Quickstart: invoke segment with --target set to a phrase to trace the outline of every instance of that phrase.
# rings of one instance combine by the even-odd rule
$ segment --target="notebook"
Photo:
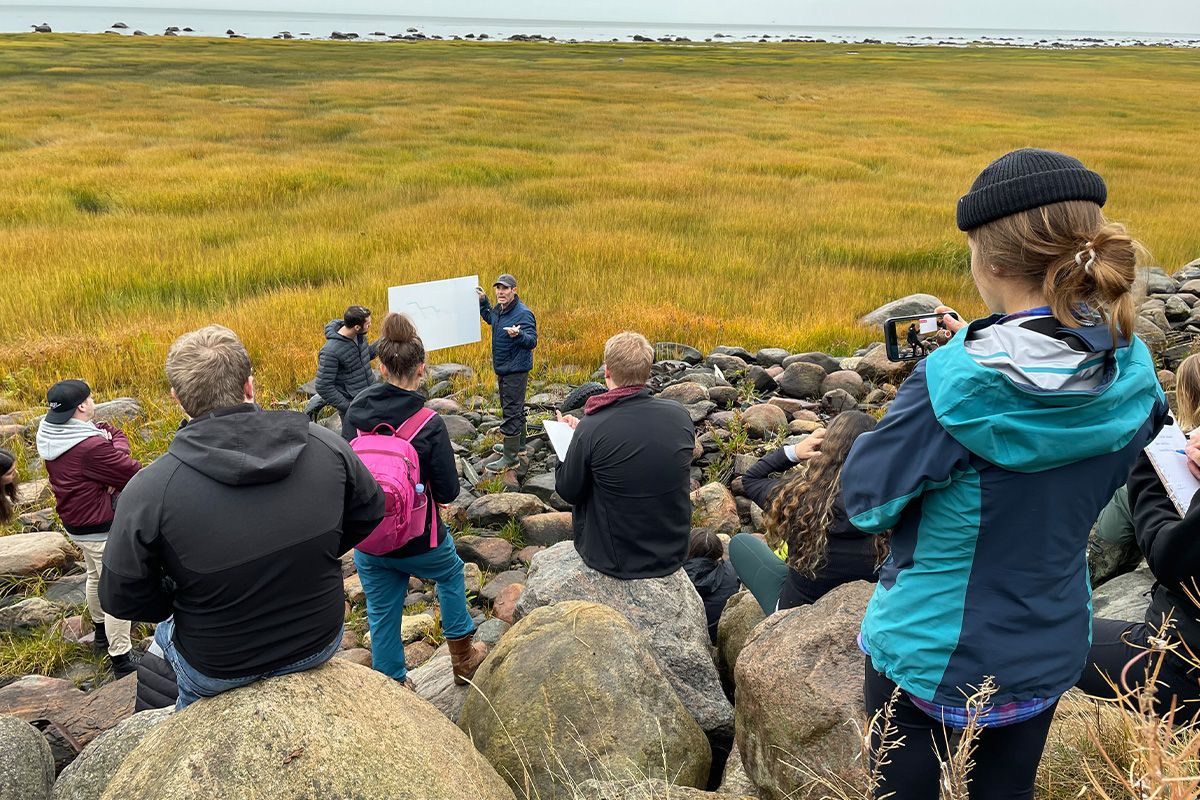
[[[1187,457],[1179,452],[1185,448],[1187,440],[1182,430],[1176,425],[1172,424],[1164,427],[1158,436],[1146,447],[1145,451],[1182,518],[1187,513],[1194,495],[1200,488],[1200,482],[1190,472],[1187,465]]]

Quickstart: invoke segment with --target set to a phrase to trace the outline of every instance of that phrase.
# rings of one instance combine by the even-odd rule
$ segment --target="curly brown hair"
[[[834,502],[841,491],[840,472],[853,443],[858,436],[875,428],[876,420],[868,414],[857,411],[845,411],[838,415],[829,426],[818,455],[807,462],[791,476],[784,478],[773,492],[765,520],[767,541],[774,549],[786,542],[788,550],[787,563],[792,568],[812,578],[825,560],[828,529],[832,519]]]

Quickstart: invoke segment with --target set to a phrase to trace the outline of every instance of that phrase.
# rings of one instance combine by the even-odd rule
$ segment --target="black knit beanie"
[[[957,224],[960,230],[968,231],[1010,215],[1054,203],[1075,200],[1092,201],[1103,207],[1107,198],[1106,184],[1100,175],[1088,169],[1077,159],[1057,152],[1038,149],[1021,149],[1007,154],[988,165],[977,178],[968,193],[959,199],[957,207]]]

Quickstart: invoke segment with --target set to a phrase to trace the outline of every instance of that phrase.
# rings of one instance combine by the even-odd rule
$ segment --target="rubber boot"
[[[486,645],[473,643],[473,634],[456,639],[448,639],[447,642],[451,656],[454,681],[456,685],[467,685],[468,679],[472,678],[487,654]]]
[[[109,643],[103,622],[94,623],[94,641],[92,645],[92,651],[97,655],[107,655],[109,646]]]
[[[519,436],[506,436],[504,440],[503,456],[486,464],[486,468],[490,471],[497,472],[502,472],[514,468],[520,463],[517,454],[519,440]]]
[[[524,452],[526,448],[526,434],[523,430],[519,435],[518,452]],[[492,449],[496,454],[504,454],[504,444],[495,444]]]

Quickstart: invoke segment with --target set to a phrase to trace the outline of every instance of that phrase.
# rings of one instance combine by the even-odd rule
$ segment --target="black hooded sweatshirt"
[[[119,618],[159,622],[174,614],[176,646],[190,666],[212,678],[241,678],[276,670],[319,652],[333,640],[343,625],[344,595],[340,557],[371,532],[384,516],[384,499],[377,483],[343,439],[295,411],[267,412],[247,403],[194,419],[179,430],[166,454],[135,476],[119,500],[104,558],[99,600],[107,612]]]
[[[740,583],[736,572],[730,563],[723,558],[718,560],[702,557],[695,557],[684,562],[683,569],[695,587],[704,604],[711,643],[716,644],[719,619],[729,598],[739,590]]]
[[[433,502],[429,507],[426,523],[426,531],[437,504],[451,503],[460,493],[457,467],[447,427],[440,416],[434,416],[411,442],[417,453],[421,480]],[[423,407],[425,400],[421,395],[384,382],[372,385],[357,395],[349,408],[346,418],[352,430],[372,431],[383,422],[396,429]],[[412,540],[400,548],[385,554],[386,557],[411,557],[430,552],[430,541],[427,534]],[[441,543],[445,531],[439,523],[437,533],[437,544]]]

